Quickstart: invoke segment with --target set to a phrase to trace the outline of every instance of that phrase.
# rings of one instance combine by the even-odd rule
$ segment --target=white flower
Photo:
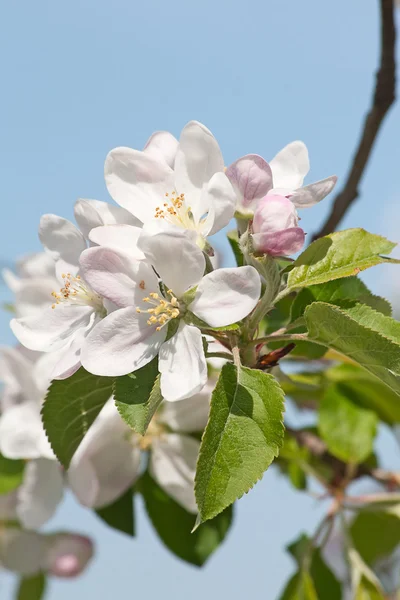
[[[303,181],[308,172],[310,167],[307,148],[302,141],[294,141],[285,146],[268,164],[263,158],[257,155],[247,155],[237,160],[227,169],[226,173],[232,184],[237,195],[237,209],[239,213],[246,215],[252,215],[259,200],[268,194],[285,196],[290,198],[296,208],[305,208],[313,206],[327,196],[333,189],[338,178],[334,175],[303,187]]]
[[[122,147],[112,150],[107,157],[105,165],[105,179],[110,194],[115,201],[142,221],[146,228],[153,231],[172,227],[189,230],[200,245],[204,245],[204,238],[215,233],[228,224],[234,213],[236,200],[234,191],[224,172],[224,161],[216,139],[204,125],[192,120],[183,129],[178,143],[168,132],[159,132],[153,135],[143,151]]]
[[[204,276],[205,259],[201,250],[189,240],[185,234],[160,233],[141,237],[140,247],[148,261],[134,261],[130,256],[104,248],[91,248],[82,254],[81,267],[84,277],[96,291],[120,307],[100,322],[87,337],[82,353],[82,364],[90,372],[101,375],[117,376],[127,374],[144,366],[158,354],[162,396],[167,400],[173,401],[189,397],[199,391],[205,384],[207,377],[207,368],[200,329],[186,322],[184,318],[190,316],[188,310],[211,327],[223,327],[241,320],[253,310],[260,296],[260,279],[255,269],[249,266],[216,270]],[[168,324],[176,320],[176,333],[167,339]],[[184,293],[195,287],[195,292],[189,297]],[[162,293],[156,273],[162,280]]]
[[[214,381],[204,387],[202,392],[182,402],[164,405],[151,422],[145,436],[136,435],[121,418],[112,399],[107,403],[86,435],[74,456],[68,474],[69,485],[79,501],[85,506],[99,508],[113,502],[132,486],[140,474],[140,457],[142,451],[150,451],[149,469],[152,476],[164,491],[190,512],[198,512],[194,495],[194,479],[199,448],[199,442],[185,434],[203,430],[207,421],[210,397]]]

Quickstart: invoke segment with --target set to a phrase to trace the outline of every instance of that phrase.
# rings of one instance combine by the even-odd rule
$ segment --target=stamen
[[[137,314],[146,313],[150,315],[147,321],[147,325],[157,325],[156,331],[160,331],[170,320],[178,318],[180,314],[179,303],[178,299],[173,295],[172,290],[168,290],[169,299],[162,297],[159,293],[151,292],[148,297],[143,298],[143,301],[153,306],[147,309],[144,309],[137,307],[136,310]]]
[[[183,193],[179,194],[179,196],[175,190],[170,193],[172,194],[166,193],[165,197],[169,200],[163,203],[162,208],[160,206],[156,206],[154,215],[156,219],[164,219],[173,224],[186,229],[196,230],[197,226],[195,222],[191,207],[186,205],[185,194]]]
[[[63,273],[62,276],[64,283],[63,287],[59,290],[59,293],[54,291],[50,294],[55,301],[52,305],[53,310],[58,305],[62,303],[71,305],[92,306],[97,311],[101,313],[105,312],[105,311],[101,297],[97,294],[83,281],[79,275],[73,276],[69,273]]]

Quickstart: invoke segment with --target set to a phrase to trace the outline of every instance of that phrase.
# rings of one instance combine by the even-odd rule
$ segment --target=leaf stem
[[[304,334],[274,334],[250,341],[248,345],[253,345],[266,344],[277,341],[283,341],[287,342],[294,341],[308,341],[308,334]],[[326,345],[313,339],[314,340],[309,340],[317,344],[322,345]]]

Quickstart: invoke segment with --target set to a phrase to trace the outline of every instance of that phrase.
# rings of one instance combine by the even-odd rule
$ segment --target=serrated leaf
[[[354,600],[385,600],[384,592],[379,581],[375,575],[363,561],[357,551],[353,547],[349,551],[349,558],[351,570],[352,588],[353,596]]]
[[[46,588],[46,576],[42,573],[40,573],[29,577],[25,577],[20,580],[16,594],[16,600],[43,600]]]
[[[9,493],[16,489],[22,482],[24,472],[25,464],[24,460],[12,460],[7,458],[0,454],[0,495]]]
[[[183,560],[193,565],[202,566],[223,541],[231,525],[233,512],[232,506],[213,519],[203,524],[192,533],[196,520],[196,515],[189,513],[166,493],[151,477],[147,472],[141,479],[138,486],[143,496],[147,513],[155,529],[161,540],[171,552]]]
[[[377,431],[378,416],[373,412],[355,405],[343,392],[340,385],[332,385],[326,392],[319,406],[318,421],[318,429],[330,452],[342,461],[355,464],[362,462],[370,455],[373,449],[373,444]]]
[[[396,393],[400,395],[400,344],[394,341],[400,342],[400,324],[392,319],[384,316],[368,307],[360,305],[352,309],[344,310],[332,305],[319,302],[315,302],[306,308],[305,317],[310,339],[320,342],[357,362],[368,371],[380,379]]]
[[[297,295],[292,305],[291,312],[291,322],[295,321],[303,316],[305,308],[313,302],[320,301],[340,306],[347,300],[359,301],[360,303],[365,304],[387,316],[391,316],[391,306],[389,302],[383,298],[373,295],[362,281],[356,277],[344,277],[346,278],[327,282],[323,284],[315,285],[302,289]]]
[[[357,550],[365,562],[370,565],[376,561],[390,555],[400,543],[400,513],[399,506],[379,511],[359,512],[352,523],[350,530],[352,540]]]
[[[303,570],[296,573],[289,581],[283,593],[280,597],[280,600],[318,600],[317,593],[312,578],[308,572]]]
[[[362,229],[350,229],[340,232],[336,232],[315,241],[296,259],[288,276],[288,285],[287,292],[297,289],[327,282],[335,279],[352,276],[370,267],[386,262],[400,262],[380,255],[390,253],[396,245],[383,237],[369,233]]]
[[[233,230],[227,233],[227,237],[235,258],[237,266],[243,266],[245,263],[242,251],[240,247],[239,238],[237,230]]]
[[[83,438],[108,399],[112,396],[112,390],[113,378],[96,376],[87,372],[81,367],[76,373],[67,379],[52,381],[42,408],[42,416],[44,427],[52,448],[58,459],[65,468],[69,467],[70,461]]]
[[[128,489],[123,495],[110,505],[100,508],[95,511],[99,518],[112,528],[133,537],[135,534],[134,502],[134,500],[132,489]]]
[[[129,426],[139,434],[144,435],[151,420],[162,400],[160,385],[160,376],[158,372],[158,358],[156,357],[149,363],[140,369],[126,376],[116,378],[113,389],[116,406],[120,415]]]
[[[254,486],[278,454],[283,441],[284,429],[282,421],[283,409],[283,392],[274,377],[263,372],[242,367],[238,368],[230,363],[226,363],[223,367],[218,381],[212,395],[209,420],[202,439],[196,474],[195,490],[201,521],[205,521],[215,516]]]

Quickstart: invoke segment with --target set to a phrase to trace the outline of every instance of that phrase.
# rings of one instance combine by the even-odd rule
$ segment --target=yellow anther
[[[137,306],[136,311],[137,313],[141,313],[142,312],[140,308],[138,307]]]
[[[156,299],[160,298],[159,297],[158,293],[153,292],[149,294],[151,298]]]

